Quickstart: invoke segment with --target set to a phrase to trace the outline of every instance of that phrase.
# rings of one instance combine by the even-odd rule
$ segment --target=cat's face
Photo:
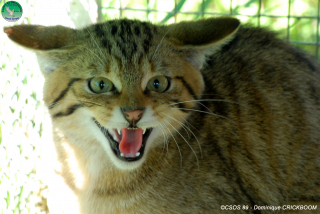
[[[78,139],[80,133],[86,133],[81,138],[95,138],[101,145],[114,165],[122,169],[132,169],[142,164],[148,155],[149,150],[158,146],[165,147],[164,137],[176,133],[190,112],[183,108],[190,109],[195,107],[196,101],[191,101],[199,98],[204,87],[202,77],[199,71],[177,53],[168,51],[168,43],[164,40],[160,45],[161,37],[155,36],[150,42],[149,51],[145,51],[138,38],[134,39],[137,44],[124,41],[124,47],[129,51],[135,44],[137,50],[128,56],[122,53],[119,46],[112,47],[110,52],[106,49],[95,31],[91,28],[91,36],[70,54],[73,58],[66,67],[60,68],[48,74],[44,91],[46,104],[51,107],[50,112],[57,127],[68,132],[69,137],[76,134],[78,144],[86,144]],[[109,36],[110,43],[116,43],[117,40],[121,40],[121,34],[114,37]],[[141,35],[146,31],[140,27]],[[133,115],[136,111],[140,115]],[[128,38],[124,32],[124,38]]]
[[[39,49],[38,56],[41,69],[45,77],[44,100],[49,109],[56,131],[67,137],[82,150],[89,150],[94,147],[101,147],[107,155],[111,165],[121,169],[133,169],[142,165],[152,149],[165,147],[167,137],[176,135],[188,116],[197,105],[196,100],[200,98],[205,86],[200,71],[204,64],[206,55],[216,50],[219,45],[229,40],[239,25],[238,21],[234,19],[225,19],[234,22],[232,29],[222,29],[221,34],[210,39],[200,34],[203,40],[197,41],[189,37],[190,29],[183,33],[184,25],[174,25],[167,27],[158,27],[144,22],[125,20],[113,21],[93,26],[79,31],[63,28],[50,29],[44,34],[44,27],[35,27],[25,30],[27,35],[31,32],[30,38],[19,39],[15,32],[15,28],[6,29],[6,33],[17,42],[30,48]],[[32,33],[41,32],[46,36],[52,35],[51,42],[46,38],[32,38]],[[195,29],[199,28],[199,23],[194,25]]]

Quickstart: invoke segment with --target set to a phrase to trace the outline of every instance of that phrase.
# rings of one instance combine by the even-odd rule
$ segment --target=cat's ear
[[[224,45],[231,41],[234,37],[240,25],[240,21],[238,19],[227,17],[222,17],[220,18],[213,18],[203,19],[198,21],[194,21],[182,22],[175,24],[167,26],[167,40],[177,48],[182,50],[185,54],[185,58],[195,67],[200,70],[204,65],[207,56],[213,54],[217,51]]]
[[[65,55],[67,51],[65,47],[71,44],[77,37],[77,31],[73,29],[61,26],[54,26],[48,27],[37,25],[18,25],[11,27],[5,27],[4,31],[11,40],[20,45],[36,53],[41,71],[46,74],[55,70],[59,65],[63,63],[64,59],[63,55]]]

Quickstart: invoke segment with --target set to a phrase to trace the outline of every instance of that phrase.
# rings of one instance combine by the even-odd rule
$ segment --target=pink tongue
[[[119,146],[120,152],[124,154],[124,157],[136,157],[136,155],[135,155],[140,149],[142,145],[143,131],[141,128],[135,129],[131,129],[123,128],[122,130],[121,128],[122,138]]]

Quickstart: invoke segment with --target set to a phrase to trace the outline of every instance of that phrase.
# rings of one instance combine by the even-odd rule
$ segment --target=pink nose
[[[127,119],[127,120],[131,121],[134,120],[136,121],[140,119],[141,118],[144,111],[142,110],[134,110],[130,111],[125,111],[124,113]]]

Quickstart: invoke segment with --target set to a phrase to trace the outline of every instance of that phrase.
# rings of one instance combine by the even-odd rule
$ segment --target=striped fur
[[[243,205],[254,206],[280,206],[293,204],[318,205],[317,210],[303,213],[319,213],[320,201],[320,65],[304,53],[276,38],[275,34],[263,29],[245,26],[239,27],[239,21],[231,18],[218,18],[189,22],[183,22],[167,26],[159,26],[136,20],[115,20],[93,25],[81,30],[74,30],[60,27],[16,26],[4,29],[9,37],[19,44],[36,51],[46,80],[44,87],[44,100],[52,117],[55,146],[61,168],[57,170],[67,186],[54,188],[59,196],[61,203],[71,198],[64,198],[64,188],[71,189],[78,202],[66,208],[77,208],[84,213],[270,213],[270,210],[243,210]],[[128,127],[129,123],[125,118],[123,110],[144,109],[142,117],[135,125],[142,128],[153,127],[142,159],[133,163],[127,163],[116,158],[109,145],[107,130]],[[94,94],[88,87],[89,81],[95,77],[106,77],[115,85],[112,91],[102,94]],[[166,75],[171,81],[171,87],[162,94],[147,89],[148,80],[157,75]],[[220,205],[235,205],[236,211],[222,210]],[[300,211],[282,210],[273,213],[300,213]]]

